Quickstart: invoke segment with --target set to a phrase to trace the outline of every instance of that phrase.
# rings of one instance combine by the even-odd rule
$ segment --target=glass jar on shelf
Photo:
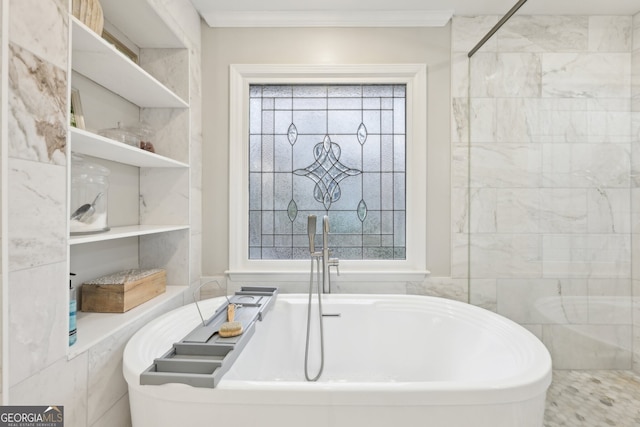
[[[109,230],[107,215],[109,179],[110,169],[87,160],[84,156],[72,154],[71,177],[70,230],[71,235],[79,235],[105,232]]]
[[[129,126],[123,126],[121,122],[118,122],[115,128],[102,129],[98,131],[98,134],[112,140],[124,143],[131,146],[144,149],[153,139],[155,134],[152,128],[147,124],[143,122],[140,122],[135,125]]]

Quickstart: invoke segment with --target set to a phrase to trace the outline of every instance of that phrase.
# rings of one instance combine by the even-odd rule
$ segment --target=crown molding
[[[355,10],[335,10],[333,11],[231,11],[201,12],[204,19],[210,27],[441,27],[446,25],[454,14],[453,10],[434,11],[424,10],[396,11],[369,10],[365,11]]]

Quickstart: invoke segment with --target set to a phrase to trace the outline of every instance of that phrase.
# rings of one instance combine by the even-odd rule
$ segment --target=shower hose
[[[316,381],[319,379],[323,371],[324,363],[324,346],[323,321],[320,273],[320,258],[312,255],[311,259],[310,278],[307,317],[306,343],[305,350],[305,360],[304,367],[306,380],[311,382]],[[310,377],[308,367],[311,320],[311,310],[313,289],[314,257],[317,264],[317,280],[318,284],[317,288],[319,325],[320,337],[320,367],[317,375]]]

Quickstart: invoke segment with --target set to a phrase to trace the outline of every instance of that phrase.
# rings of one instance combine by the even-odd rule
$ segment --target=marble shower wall
[[[494,310],[524,325],[541,338],[552,354],[555,368],[588,369],[629,369],[632,363],[633,345],[631,249],[631,82],[633,17],[579,16],[514,16],[469,62],[465,54],[497,21],[498,17],[454,18],[452,38],[453,110],[453,204],[454,277],[470,277],[470,302]]]
[[[633,41],[632,64],[631,108],[632,114],[632,163],[633,167],[632,176],[631,204],[632,208],[632,231],[633,265],[632,269],[633,287],[633,347],[634,351],[633,360],[633,371],[640,373],[640,165],[640,41],[640,12],[633,17]]]

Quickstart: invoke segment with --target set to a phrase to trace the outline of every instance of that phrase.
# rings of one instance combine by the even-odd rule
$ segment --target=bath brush
[[[241,322],[234,321],[235,313],[235,304],[229,304],[227,308],[227,322],[223,323],[220,327],[218,332],[221,337],[232,337],[240,335],[243,331]]]

